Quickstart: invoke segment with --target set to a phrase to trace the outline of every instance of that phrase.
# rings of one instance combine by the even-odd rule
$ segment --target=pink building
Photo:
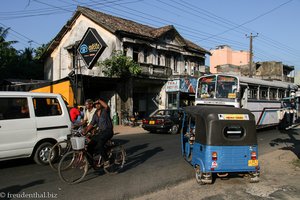
[[[230,48],[230,46],[226,45],[220,45],[215,49],[210,51],[212,55],[210,57],[210,72],[213,73],[217,73],[217,69],[216,66],[221,65],[229,64],[239,66],[245,65],[249,64],[249,53],[250,52],[241,50],[239,51],[235,51]]]

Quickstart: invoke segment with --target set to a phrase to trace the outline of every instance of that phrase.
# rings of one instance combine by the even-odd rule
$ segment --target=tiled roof
[[[67,31],[70,29],[71,23],[72,25],[77,18],[80,14],[85,16],[104,28],[111,32],[115,34],[119,32],[124,33],[135,35],[137,37],[141,37],[146,38],[150,40],[155,40],[163,35],[169,31],[174,30],[176,31],[184,44],[186,48],[191,49],[202,52],[206,54],[210,54],[210,52],[201,47],[194,43],[183,38],[172,25],[165,26],[157,28],[152,27],[145,25],[129,20],[107,14],[84,7],[79,6],[73,17],[67,23],[61,30],[55,38],[48,49],[48,55],[58,44]]]
[[[117,31],[121,31],[138,35],[149,37],[151,38],[151,31],[153,31],[153,28],[149,26],[137,23],[133,21],[117,17],[97,11],[84,7],[83,7],[78,6],[77,12],[79,12],[93,21],[98,24],[102,26],[111,32],[116,33]]]

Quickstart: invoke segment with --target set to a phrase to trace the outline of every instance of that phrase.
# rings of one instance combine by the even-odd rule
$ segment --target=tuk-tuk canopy
[[[192,116],[195,120],[195,142],[208,145],[227,145],[231,146],[238,145],[256,145],[257,143],[255,120],[254,116],[249,110],[245,109],[232,107],[199,105],[197,106],[189,106],[184,109],[187,116]]]

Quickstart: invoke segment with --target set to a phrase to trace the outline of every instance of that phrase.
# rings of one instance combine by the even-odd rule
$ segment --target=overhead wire
[[[210,16],[211,16],[217,20],[219,20],[231,26],[232,27],[238,27],[244,31],[252,32],[256,32],[254,31],[244,27],[244,25],[239,25],[226,19],[220,17],[208,11],[206,11],[208,13],[205,15]],[[263,38],[267,38],[268,37],[264,37],[261,33],[259,38],[259,40],[264,43],[269,44],[271,43],[274,47],[276,44],[276,48],[278,48],[284,51],[289,51],[289,53],[295,55],[293,56],[297,56],[299,55],[295,54],[295,50],[292,50],[285,45],[285,50],[282,46],[284,45],[278,45],[275,40],[271,40],[271,42],[265,41],[267,39],[261,39],[261,35]],[[181,3],[181,6],[188,6],[189,8],[190,9],[195,11],[199,10],[200,11],[205,11],[205,10],[200,7],[195,5],[191,5],[190,3],[183,0],[179,2],[184,2],[184,4]],[[251,20],[248,20],[248,22],[263,16],[281,7],[286,4],[291,2],[292,1],[288,1],[284,3],[283,3],[267,12],[258,16]],[[230,28],[234,31],[238,31],[241,32],[241,31],[234,29]]]
[[[139,18],[142,19],[146,20],[148,25],[149,24],[154,25],[163,24],[166,22],[170,23],[175,25],[177,29],[184,32],[185,35],[189,35],[189,37],[192,37],[196,39],[201,39],[200,38],[212,36],[212,34],[196,29],[194,29],[190,27],[167,20],[139,11],[140,15],[138,15]],[[110,4],[106,7],[110,8],[114,7],[115,10],[125,13],[124,17],[128,19],[128,15],[132,15],[135,14],[135,18],[130,17],[134,22],[136,18],[136,16],[137,10],[128,7],[123,5],[119,2],[120,3],[116,3],[119,1],[110,1]],[[231,22],[216,15],[211,15],[207,11],[207,14],[204,9],[202,13],[206,14],[206,18],[204,19],[207,19],[207,17],[211,16],[211,18],[209,21],[214,24],[227,28],[234,26]],[[54,12],[58,12],[59,8],[61,11],[68,12],[72,12],[69,8],[73,7],[76,5],[74,4],[68,4],[68,3],[64,1],[68,6],[62,9],[60,7],[56,6],[52,6],[53,10],[50,11]],[[92,3],[84,4],[87,6],[92,5],[96,6],[103,5],[109,1],[102,1],[100,2],[92,1]],[[223,42],[230,41],[225,38],[222,38],[218,37],[211,41],[211,43],[218,42]],[[239,45],[244,47],[246,43],[242,43],[237,41],[231,41],[230,44],[235,44],[235,46]],[[117,4],[120,7],[122,7],[128,10],[135,12],[136,13],[131,13],[127,11],[127,12],[119,8],[115,8]],[[240,33],[246,29],[242,26],[234,30]],[[176,1],[172,1],[174,7],[175,4],[182,6],[181,7],[182,10],[183,4],[179,2],[180,4]],[[187,6],[191,6],[191,4],[190,3],[183,0],[182,2],[184,2],[186,7]],[[172,14],[176,13],[170,9],[165,9],[165,11],[168,11],[174,13]],[[190,13],[195,16],[195,12],[190,12],[193,9],[189,9]],[[113,12],[119,16],[120,16],[120,12]],[[216,22],[211,22],[214,20],[210,20],[212,19],[216,20],[220,20]],[[33,0],[36,2],[42,2],[39,0]],[[46,4],[47,6],[51,6],[51,4],[47,3]],[[151,17],[152,18],[146,17],[144,16],[146,15]],[[106,8],[105,10],[111,12],[113,11],[110,11]],[[142,2],[147,4],[147,2],[146,1]],[[291,1],[285,2],[288,3],[293,0],[289,0]],[[136,2],[142,1],[140,0],[138,1],[133,1]],[[194,8],[200,8],[194,6]],[[187,12],[186,8],[184,12]],[[272,44],[274,45],[278,45],[278,43],[276,44]],[[201,17],[200,15],[196,17]],[[269,41],[269,43],[273,43],[271,42]],[[265,42],[264,39],[263,42]],[[101,9],[104,10],[103,8]],[[199,14],[199,9],[198,12]],[[0,15],[1,17],[1,12]],[[156,20],[153,19],[155,18]],[[199,45],[202,46],[204,45]]]

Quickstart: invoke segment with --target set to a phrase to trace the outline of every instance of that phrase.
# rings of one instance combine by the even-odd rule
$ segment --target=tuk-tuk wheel
[[[206,184],[202,181],[203,175],[203,174],[200,168],[200,166],[196,166],[195,171],[195,175],[196,181],[199,185],[203,185]]]
[[[259,173],[250,173],[250,180],[249,178],[250,183],[255,183],[259,182]]]
[[[171,134],[177,134],[179,130],[179,125],[174,124],[171,128],[170,131]]]

